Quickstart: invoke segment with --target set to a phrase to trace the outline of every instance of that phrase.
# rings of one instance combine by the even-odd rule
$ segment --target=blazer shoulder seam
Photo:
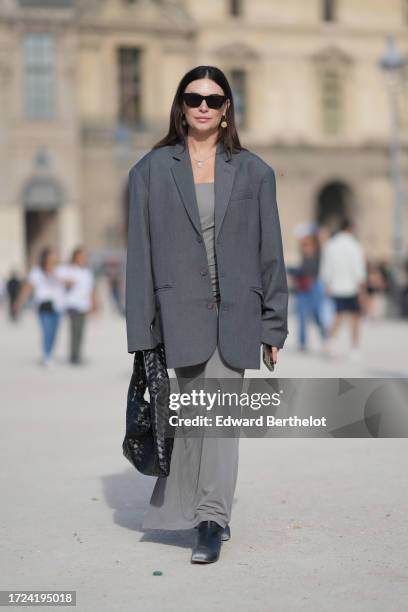
[[[252,151],[248,151],[250,159],[253,159],[258,165],[261,169],[265,169],[265,173],[266,174],[262,175],[262,180],[268,173],[269,172],[274,172],[274,169],[261,157],[257,154]]]
[[[267,178],[271,179],[275,178],[275,173],[274,169],[270,166],[269,165],[262,177],[261,182],[262,184]]]

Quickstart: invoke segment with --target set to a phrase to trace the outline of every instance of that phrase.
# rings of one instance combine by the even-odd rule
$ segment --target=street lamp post
[[[401,161],[400,131],[398,105],[398,88],[400,81],[400,72],[407,62],[407,59],[400,53],[395,44],[394,37],[390,34],[387,38],[387,44],[385,52],[379,61],[379,65],[387,76],[390,105],[391,134],[390,145],[390,152],[391,172],[394,191],[393,232],[393,264],[395,279],[397,280],[401,274],[405,253],[404,248],[405,234],[404,230],[405,226],[405,194],[402,175]]]

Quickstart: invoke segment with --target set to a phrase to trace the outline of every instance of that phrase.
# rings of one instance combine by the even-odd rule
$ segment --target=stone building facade
[[[126,244],[127,197],[126,188],[128,168],[167,132],[169,111],[178,81],[187,70],[198,64],[215,64],[226,72],[233,85],[241,142],[271,164],[276,172],[279,204],[287,259],[291,262],[297,254],[296,225],[310,221],[324,221],[334,227],[343,214],[351,216],[369,257],[390,258],[392,250],[393,189],[389,161],[390,121],[389,102],[385,78],[378,65],[388,34],[393,34],[399,50],[408,55],[408,0],[216,0],[0,0],[0,273],[7,274],[12,266],[24,272],[36,259],[43,244],[54,244],[64,260],[78,243],[84,243],[92,255],[124,251]],[[408,184],[408,71],[406,67],[397,91],[404,180]]]

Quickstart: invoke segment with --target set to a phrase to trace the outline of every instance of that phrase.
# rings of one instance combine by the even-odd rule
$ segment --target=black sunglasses
[[[206,96],[196,93],[183,93],[183,99],[187,106],[194,108],[196,108],[200,106],[203,100],[205,100],[208,107],[212,109],[219,109],[227,99],[226,95],[213,94]]]

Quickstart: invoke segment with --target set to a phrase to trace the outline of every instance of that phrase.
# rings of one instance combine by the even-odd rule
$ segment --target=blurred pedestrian
[[[322,319],[322,310],[324,297],[324,288],[319,276],[320,255],[318,237],[314,234],[310,234],[302,237],[300,241],[301,259],[301,264],[297,267],[288,268],[288,272],[294,279],[294,283],[296,298],[296,309],[298,320],[298,335],[299,349],[303,351],[307,349],[307,325],[309,320],[314,321],[318,328],[322,339],[326,339],[326,329]]]
[[[5,297],[6,293],[6,283],[2,275],[0,273],[0,305],[1,305]]]
[[[111,298],[115,308],[119,314],[124,315],[124,276],[123,263],[113,257],[106,260],[105,265],[105,272],[107,279]]]
[[[333,347],[333,341],[345,316],[349,316],[351,323],[351,347],[350,357],[355,358],[359,357],[360,324],[361,316],[366,304],[366,294],[365,290],[366,276],[366,267],[363,249],[353,234],[353,227],[350,219],[345,219],[337,233],[325,243],[322,253],[320,276],[325,286],[326,290],[335,302],[336,314],[333,322],[328,331],[329,344],[328,348],[330,353]]]
[[[405,280],[401,288],[401,318],[408,318],[408,260],[407,258],[404,264]]]
[[[14,310],[17,315],[23,306],[32,295],[36,307],[42,335],[42,365],[49,366],[54,363],[52,357],[60,321],[64,308],[65,286],[63,280],[59,275],[59,270],[57,254],[53,248],[48,246],[43,248],[40,254],[39,264],[31,269],[25,282],[22,287],[14,304]]]
[[[16,313],[14,309],[14,305],[22,285],[22,282],[18,275],[16,270],[13,270],[10,275],[6,283],[6,288],[8,300],[8,307],[9,319],[15,323],[17,319]]]
[[[93,272],[87,265],[86,250],[82,247],[78,247],[73,251],[70,262],[70,265],[62,266],[60,274],[67,281],[68,287],[65,298],[65,307],[70,320],[70,340],[69,359],[70,363],[75,365],[82,364],[82,348],[87,315],[97,311],[95,280]]]
[[[334,319],[335,315],[335,305],[333,300],[330,296],[324,289],[324,285],[319,274],[319,278],[323,291],[322,302],[320,310],[320,317],[326,329],[326,341],[327,339],[327,331]],[[323,224],[316,227],[316,233],[319,245],[320,257],[320,265],[321,263],[321,255],[325,244],[332,237],[332,232],[329,226]],[[325,353],[326,351],[326,345],[325,347]]]
[[[377,263],[373,261],[367,261],[367,313],[370,318],[377,319],[385,315],[385,300],[386,282],[382,271]]]

